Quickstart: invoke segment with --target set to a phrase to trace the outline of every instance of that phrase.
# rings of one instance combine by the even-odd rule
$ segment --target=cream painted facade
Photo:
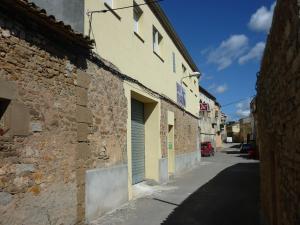
[[[200,138],[201,142],[210,141],[215,147],[215,140],[216,142],[215,135],[215,130],[213,126],[213,124],[215,121],[215,103],[214,99],[211,98],[200,91],[200,101],[203,103],[207,103],[209,106],[209,111],[204,112],[200,112],[200,118],[199,122],[200,132]]]
[[[118,8],[132,5],[135,1],[125,0],[115,0],[111,1],[95,0],[85,0],[85,34],[90,36],[95,40],[96,44],[94,51],[102,57],[111,62],[123,73],[133,78],[153,91],[169,99],[180,107],[177,102],[177,84],[182,85],[185,91],[186,97],[186,103],[185,110],[192,114],[196,118],[199,116],[199,98],[198,79],[195,77],[182,78],[188,76],[193,72],[198,72],[194,63],[189,60],[182,50],[170,35],[170,31],[166,29],[162,19],[158,17],[148,5],[138,7],[142,11],[138,25],[138,33],[135,26],[134,19],[134,9],[132,8],[113,12],[109,11],[105,13],[94,13],[92,17],[87,15],[88,12],[100,10],[109,10],[110,8]],[[161,114],[162,116],[161,108],[162,100],[156,95],[154,95],[137,84],[125,80],[124,85],[125,94],[128,104],[127,133],[127,155],[128,177],[128,187],[129,199],[134,198],[133,183],[132,137],[131,128],[132,124],[131,111],[131,99],[135,99],[144,104],[145,124],[145,178],[161,182],[163,170],[162,167],[164,160],[162,150],[161,129],[162,123],[166,123],[169,130],[165,137],[168,145],[173,147],[167,151],[167,165],[165,168],[168,177],[173,175],[177,167],[175,162],[177,153],[176,145],[174,143],[175,112],[170,109],[167,113],[167,121],[162,121]],[[159,51],[154,49],[153,38],[153,29],[158,31],[160,35],[160,39]],[[145,3],[143,0],[136,0],[136,4]],[[196,153],[197,148],[190,150]],[[194,139],[195,143],[200,140]],[[196,124],[197,119],[194,119]]]
[[[216,98],[203,88],[201,87],[199,88],[200,92],[200,103],[205,103],[209,105],[208,110],[209,111],[200,111],[200,118],[199,122],[200,132],[200,138],[201,142],[210,141],[216,149],[218,149],[222,148],[222,136],[224,136],[224,128],[226,120],[226,119],[225,115],[221,112],[221,108],[220,104],[216,101]]]
[[[55,136],[51,138],[57,145],[55,154],[45,161],[56,160],[56,153],[62,161],[60,166],[50,172],[48,165],[46,172],[60,179],[62,174],[63,179],[74,178],[57,187],[58,193],[64,189],[73,196],[54,195],[60,200],[56,203],[61,206],[60,198],[72,205],[74,214],[72,218],[80,223],[87,223],[120,206],[134,197],[134,184],[148,180],[164,183],[172,177],[192,168],[200,159],[198,120],[199,120],[199,101],[198,78],[188,76],[181,84],[182,78],[199,71],[158,4],[141,6],[138,29],[134,21],[134,8],[114,12],[107,4],[114,8],[133,5],[135,1],[123,0],[74,0],[70,1],[52,0],[33,0],[39,8],[32,4],[28,5],[35,21],[41,17],[39,23],[55,35],[48,40],[41,34],[34,35],[29,31],[29,46],[22,41],[17,43],[23,52],[37,56],[37,61],[47,61],[55,67],[66,68],[65,72],[47,71],[51,76],[38,80],[50,85],[53,90],[57,88],[57,83],[48,81],[63,78],[65,73],[70,73],[66,96],[71,101],[67,105],[63,100],[63,107],[59,113],[66,113],[69,117],[58,125],[53,124],[53,130],[68,134],[68,141]],[[34,144],[44,143],[43,128],[49,132],[48,123],[40,127],[38,122],[36,130],[41,134],[38,139],[28,141],[29,151]],[[82,25],[85,34],[97,43],[92,47],[92,41],[72,32],[67,25],[73,21],[72,30],[75,24]],[[178,104],[178,84],[184,88],[186,96],[184,108]],[[60,98],[55,91],[50,91],[43,100],[53,106],[52,100]],[[49,10],[59,21],[39,13],[40,7]],[[47,44],[53,44],[51,51],[35,44],[39,39]],[[47,111],[48,120],[57,107],[49,112],[41,107],[40,115]],[[13,43],[19,37],[12,32],[10,38]],[[109,10],[105,13],[94,13],[91,19],[91,11]],[[24,2],[15,8],[24,13],[21,5],[26,6]],[[18,61],[20,54],[12,54],[14,60]],[[35,107],[25,99],[23,101],[31,108]],[[39,86],[41,94],[46,90],[43,85]],[[62,153],[71,162],[66,164]],[[62,50],[64,42],[68,47],[66,51]],[[142,176],[136,172],[142,166]],[[45,148],[39,149],[47,152],[47,145],[42,144]],[[4,16],[4,24],[11,24]],[[31,123],[32,133],[37,133]],[[64,146],[67,151],[58,151]],[[14,65],[17,72],[20,65]],[[13,81],[21,84],[24,80]],[[145,3],[141,0],[137,0],[136,3]],[[24,76],[29,79],[35,79],[30,76]],[[157,45],[153,45],[153,40],[156,40]],[[48,190],[41,189],[41,194]],[[54,193],[50,190],[50,198]],[[33,158],[40,160],[38,155]],[[46,24],[47,17],[50,24]],[[15,26],[19,27],[19,20]],[[9,3],[10,7],[16,4]],[[52,38],[60,43],[53,42]],[[61,36],[67,40],[61,40]],[[140,167],[140,157],[142,162]]]
[[[182,76],[188,76],[193,70],[189,64],[190,64],[183,56],[159,20],[148,6],[140,6],[142,13],[139,22],[139,34],[137,35],[134,30],[133,8],[115,11],[115,14],[109,11],[105,13],[93,13],[91,24],[89,18],[85,13],[85,34],[96,40],[96,47],[95,51],[104,58],[113,63],[123,73],[137,80],[151,89],[170,98],[177,103],[177,96],[176,83],[180,84]],[[183,84],[186,94],[186,110],[198,116],[199,91],[198,90],[198,79],[194,77],[183,79]],[[98,10],[105,10],[109,9],[105,5],[103,0],[85,0],[85,12]],[[154,53],[153,46],[153,27],[158,30],[162,37],[160,49],[160,53]],[[129,6],[133,4],[133,0],[112,0],[113,8]],[[175,62],[176,72],[173,72],[173,53],[175,53]],[[137,0],[136,3],[145,3],[141,0]],[[183,73],[183,65],[187,69]]]
[[[144,103],[146,116],[145,127],[145,176],[147,179],[151,179],[159,181],[159,166],[158,164],[161,157],[161,150],[160,143],[161,143],[159,130],[160,130],[160,100],[148,94],[144,93],[143,89],[138,86],[139,85],[134,85],[128,82],[124,82],[125,95],[128,100],[128,114],[131,115],[131,103],[130,99],[134,98],[139,101]],[[133,199],[132,176],[132,148],[131,141],[127,141],[127,154],[128,176],[128,185],[129,199]],[[127,124],[127,130],[130,131],[131,129],[131,120],[130,116],[128,117]],[[132,140],[131,132],[127,132],[127,140]]]

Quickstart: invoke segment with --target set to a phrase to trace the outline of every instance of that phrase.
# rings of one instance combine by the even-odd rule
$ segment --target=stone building
[[[216,144],[216,136],[215,127],[216,123],[215,116],[215,106],[216,98],[205,89],[203,87],[199,86],[200,98],[199,105],[200,103],[200,113],[199,111],[200,118],[199,122],[200,132],[200,138],[201,142],[205,142],[208,141],[212,143],[215,148]]]
[[[239,133],[240,138],[240,142],[245,143],[251,142],[250,141],[251,139],[253,119],[250,115],[249,117],[243,118],[239,120],[240,126],[240,135]]]
[[[166,183],[169,177],[191,167],[200,159],[198,131],[198,80],[192,75],[198,70],[178,38],[174,49],[184,64],[176,63],[178,76],[163,74],[158,83],[175,85],[170,88],[160,89],[160,84],[156,87],[142,79],[138,79],[127,70],[121,71],[113,64],[101,58],[93,50],[93,41],[76,32],[69,26],[51,16],[41,9],[26,0],[3,0],[0,6],[0,163],[0,224],[10,225],[55,224],[74,224],[90,221],[119,206],[133,197],[132,184],[148,179]],[[133,160],[135,149],[142,150],[137,152],[140,158]],[[165,59],[163,65],[173,65]],[[140,167],[138,159],[145,158]],[[197,102],[195,110],[193,106],[193,101]],[[192,89],[196,82],[197,88]],[[165,19],[165,26],[169,25]],[[116,51],[115,54],[124,54]],[[185,65],[186,71],[182,73]]]
[[[274,13],[273,23],[268,38],[257,83],[256,115],[259,138],[261,179],[261,191],[262,213],[265,224],[274,225],[296,225],[300,224],[300,75],[300,41],[299,37],[300,19],[299,6],[300,8],[300,2],[295,0],[278,0]]]
[[[128,173],[128,192],[130,200],[134,195],[133,186],[136,184],[148,179],[154,180],[158,182],[166,182],[169,177],[194,165],[199,159],[199,139],[198,134],[199,102],[198,79],[199,70],[158,3],[146,0],[146,6],[145,1],[117,0],[86,0],[83,5],[79,5],[80,15],[84,15],[83,27],[84,33],[92,37],[95,41],[94,51],[100,54],[104,58],[113,63],[122,73],[126,74],[131,78],[125,80],[123,85],[128,106],[126,122],[127,128],[126,156],[128,169],[124,167],[122,171]],[[43,0],[33,0],[35,3],[51,10],[53,3]],[[60,18],[67,21],[77,21],[72,14],[59,14]],[[73,5],[73,1],[56,1],[56,7],[66,8],[66,4]],[[134,6],[125,10],[112,10],[114,8]]]
[[[232,141],[237,143],[241,142],[240,135],[240,123],[235,121],[229,121],[226,125],[226,129],[227,137],[232,138]]]
[[[0,8],[0,107],[1,111],[0,160],[0,223],[8,225],[13,224],[19,225],[46,224],[73,224],[84,221],[88,218],[91,207],[109,208],[104,202],[96,203],[90,198],[90,194],[98,187],[96,182],[113,179],[113,172],[119,174],[122,167],[126,168],[126,133],[127,103],[123,86],[122,76],[110,64],[91,54],[92,41],[80,34],[74,33],[70,27],[46,15],[45,11],[40,9],[24,0],[8,1],[2,1]],[[126,173],[125,178],[117,183],[123,185],[124,191],[116,195],[115,202],[122,203],[128,201]],[[114,166],[110,178],[100,176],[105,173],[104,167]],[[95,193],[102,196],[106,193]]]
[[[223,145],[224,135],[225,135],[225,131],[224,127],[226,122],[226,118],[225,114],[221,111],[221,105],[217,102],[215,102],[215,127],[214,125],[215,131],[216,149],[222,149]]]
[[[221,112],[221,105],[217,102],[216,97],[215,97],[205,89],[203,87],[199,86],[200,98],[200,113],[199,111],[200,118],[199,122],[200,132],[200,142],[204,142],[208,141],[212,143],[215,148],[221,148],[222,146],[222,136],[224,133],[224,128],[226,120],[225,114]]]
[[[253,140],[255,143],[258,138],[257,129],[257,121],[256,114],[257,116],[256,112],[257,108],[256,103],[256,97],[254,97],[251,102],[250,105],[250,110],[251,126],[251,131],[250,140]]]

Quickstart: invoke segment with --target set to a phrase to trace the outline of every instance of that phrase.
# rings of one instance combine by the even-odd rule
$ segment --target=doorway
[[[141,182],[144,181],[145,177],[145,129],[144,108],[144,104],[141,102],[134,99],[132,99],[131,104],[131,132],[132,154],[132,184],[136,184]]]
[[[175,156],[174,139],[174,126],[172,125],[168,125],[168,135],[167,139],[168,139],[167,143],[168,147],[168,171],[169,177],[172,177],[174,175],[175,171]]]

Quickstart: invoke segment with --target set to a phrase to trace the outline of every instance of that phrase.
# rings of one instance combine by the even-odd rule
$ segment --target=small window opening
[[[6,122],[5,119],[5,112],[6,112],[8,107],[10,103],[10,100],[6,99],[0,98],[0,137],[5,135],[9,131],[9,127],[8,127]]]

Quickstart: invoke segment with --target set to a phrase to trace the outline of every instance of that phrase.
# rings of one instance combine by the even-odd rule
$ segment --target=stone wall
[[[175,118],[174,126],[175,130],[174,131],[174,145],[176,155],[187,153],[195,152],[197,149],[197,136],[199,132],[198,129],[198,120],[194,117],[187,113],[181,110],[177,107],[169,103],[164,100],[161,100],[161,140],[162,158],[167,157],[168,153],[167,145],[168,125],[168,111],[174,112],[174,120]]]
[[[257,104],[257,113],[259,142],[261,165],[261,192],[262,212],[263,218],[267,224],[278,225],[293,225],[300,224],[300,50],[300,38],[299,1],[293,0],[278,0],[274,15],[273,24],[268,39],[257,84],[258,91]]]
[[[18,23],[0,11],[0,88],[8,87],[12,84],[11,94],[16,92],[16,96],[2,96],[0,91],[0,99],[9,99],[10,103],[0,124],[6,123],[10,130],[5,134],[0,135],[0,224],[12,225],[53,224],[74,224],[84,220],[85,214],[85,173],[89,169],[126,163],[126,132],[127,104],[121,80],[109,72],[86,60],[83,53],[74,52],[59,40],[50,40],[30,29],[40,26],[32,21],[31,26]],[[73,45],[74,50],[79,48]]]

